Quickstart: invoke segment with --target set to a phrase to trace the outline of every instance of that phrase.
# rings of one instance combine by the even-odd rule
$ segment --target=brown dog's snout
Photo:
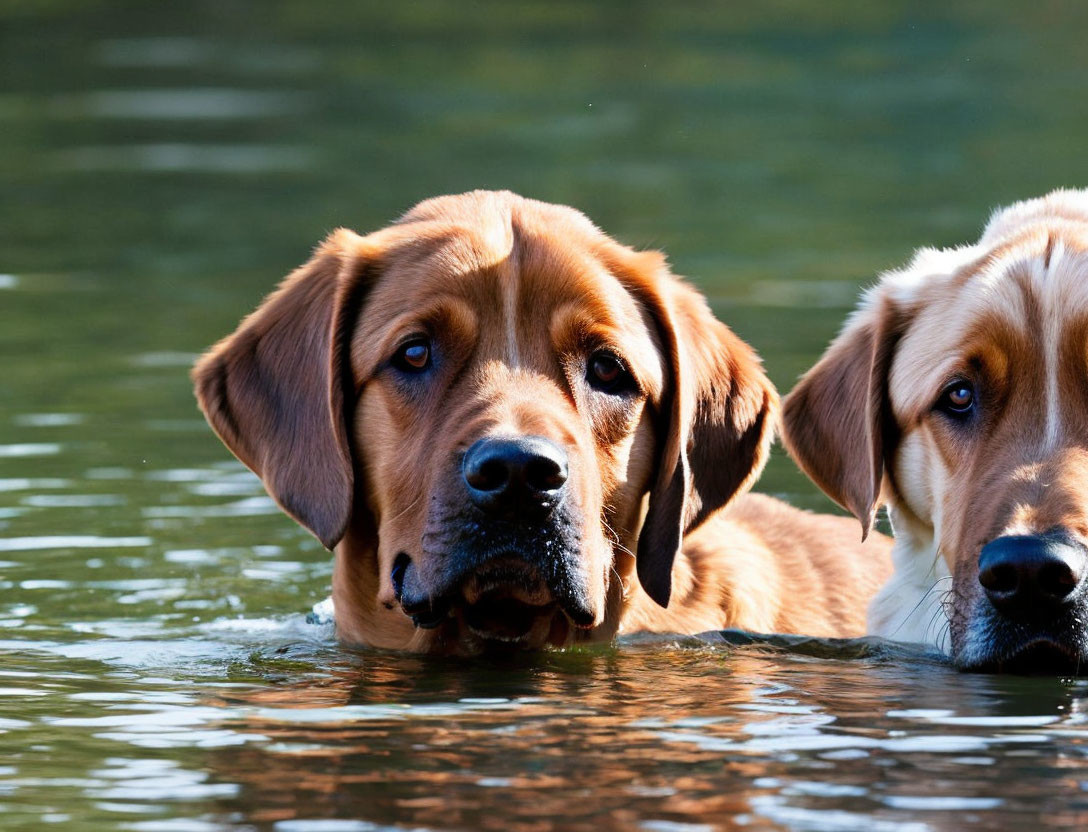
[[[469,496],[474,505],[489,514],[542,518],[550,514],[561,500],[568,478],[568,460],[566,452],[552,441],[540,436],[491,437],[478,440],[466,451],[462,464],[462,472]]]
[[[1064,534],[1008,535],[997,538],[982,548],[979,559],[979,581],[992,605],[1007,616],[1019,617],[1035,615],[1044,617],[1073,602],[1081,596],[1088,576],[1088,548],[1071,540]]]

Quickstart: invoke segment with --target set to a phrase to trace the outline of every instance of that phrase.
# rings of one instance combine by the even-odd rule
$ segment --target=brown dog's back
[[[762,494],[745,494],[685,539],[684,549],[673,575],[675,606],[663,611],[642,597],[635,602],[624,627],[626,632],[643,629],[659,632],[697,632],[730,627],[758,632],[793,633],[827,637],[852,637],[866,634],[865,614],[868,603],[891,573],[891,539],[874,531],[863,544],[856,522],[850,518],[811,513]]]

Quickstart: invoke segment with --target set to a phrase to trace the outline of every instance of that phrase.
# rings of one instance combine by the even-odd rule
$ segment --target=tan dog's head
[[[623,603],[623,580],[635,565],[644,590],[663,606],[669,601],[672,563],[683,535],[755,479],[764,462],[776,415],[777,399],[751,350],[713,317],[698,294],[669,274],[662,255],[621,247],[575,210],[491,191],[424,201],[391,227],[366,236],[340,229],[232,334],[203,357],[193,371],[198,400],[212,426],[232,451],[259,475],[282,508],[339,555],[333,589],[340,633],[347,638],[381,646],[473,652],[495,642],[534,646],[568,643],[577,628],[614,632]]]
[[[895,608],[892,588],[910,594],[909,572],[945,595],[953,656],[963,667],[1041,670],[1075,669],[1088,654],[1088,274],[1088,191],[1060,191],[995,213],[979,243],[950,250],[922,249],[907,268],[884,275],[825,355],[785,400],[784,433],[788,448],[804,470],[868,529],[879,502],[888,501],[896,528],[896,577],[873,607]],[[903,597],[904,618],[920,598]],[[942,572],[951,576],[951,586],[939,584]],[[889,619],[886,636],[897,631]]]

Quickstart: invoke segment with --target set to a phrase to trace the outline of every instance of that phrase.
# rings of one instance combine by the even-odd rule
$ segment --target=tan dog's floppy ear
[[[798,465],[824,492],[858,518],[867,538],[880,503],[885,456],[892,448],[895,430],[888,402],[887,381],[894,350],[902,329],[904,316],[887,297],[876,297],[852,318],[818,363],[804,375],[784,401],[783,443]]]
[[[636,562],[639,580],[647,594],[662,607],[667,606],[671,593],[672,565],[686,535],[755,481],[766,462],[778,417],[778,397],[753,350],[713,316],[700,294],[671,275],[659,253],[639,253],[640,267],[627,272],[627,278],[635,283],[634,291],[655,320],[668,367],[669,382],[661,414],[656,480],[651,489],[648,509],[639,538]]]
[[[354,481],[346,403],[354,393],[348,356],[351,327],[375,267],[355,255],[360,236],[341,228],[320,245],[310,261],[293,272],[232,334],[214,346],[196,364],[192,372],[197,400],[208,421],[229,449],[262,479],[270,495],[288,513],[330,549],[341,539],[351,514]]]

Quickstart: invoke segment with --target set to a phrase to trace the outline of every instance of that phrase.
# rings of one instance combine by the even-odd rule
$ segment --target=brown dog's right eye
[[[635,383],[633,378],[617,357],[606,351],[598,351],[590,356],[587,366],[587,379],[591,386],[604,392],[616,394],[627,392],[635,388]]]
[[[400,346],[394,356],[392,362],[395,367],[403,372],[410,373],[419,373],[428,369],[431,363],[431,349],[429,340],[425,338],[415,338]]]

